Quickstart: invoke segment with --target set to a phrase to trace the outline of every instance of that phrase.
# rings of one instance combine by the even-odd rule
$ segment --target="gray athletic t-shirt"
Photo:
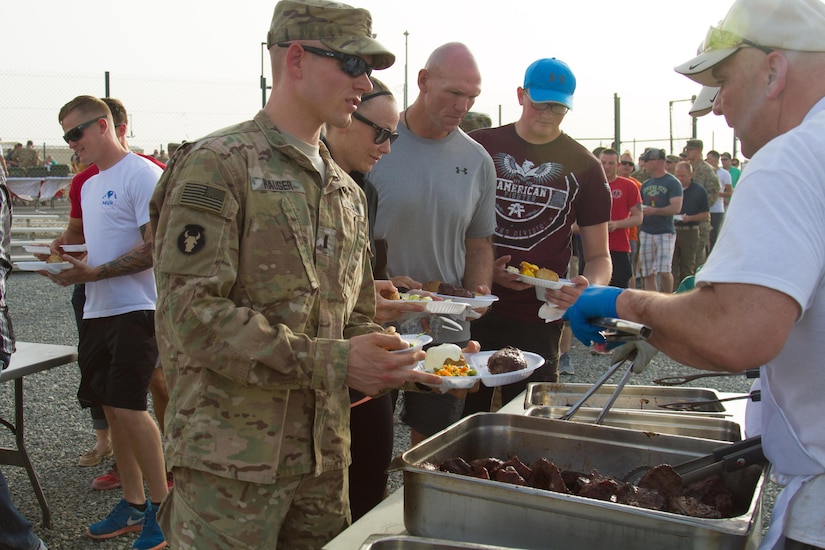
[[[673,175],[667,173],[660,177],[648,179],[644,182],[640,191],[643,205],[647,207],[664,207],[669,205],[672,198],[683,196],[681,184]],[[673,216],[646,215],[640,227],[640,231],[654,235],[658,234],[675,233]]]
[[[461,285],[465,267],[465,239],[490,237],[495,231],[495,169],[491,158],[485,149],[460,130],[454,131],[444,138],[437,140],[419,138],[402,125],[397,130],[400,136],[392,146],[391,153],[383,157],[366,176],[378,192],[378,203],[374,232],[375,238],[387,240],[387,271],[390,276],[407,275],[420,282],[438,280],[455,285]]]

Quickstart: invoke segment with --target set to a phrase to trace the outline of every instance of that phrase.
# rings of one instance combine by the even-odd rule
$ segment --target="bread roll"
[[[545,268],[540,268],[536,273],[535,277],[541,279],[553,281],[559,281],[559,276],[555,271]]]

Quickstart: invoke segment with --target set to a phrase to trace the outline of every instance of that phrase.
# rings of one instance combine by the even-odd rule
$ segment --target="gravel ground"
[[[75,363],[26,377],[24,384],[26,403],[26,443],[52,511],[52,528],[42,528],[40,510],[23,468],[3,466],[16,505],[32,522],[38,535],[53,549],[129,549],[137,535],[129,535],[106,541],[92,542],[83,534],[87,525],[104,517],[120,497],[119,491],[100,492],[91,489],[91,480],[111,466],[109,460],[96,467],[77,467],[77,458],[95,443],[88,411],[81,410],[75,396],[79,381],[79,371]],[[18,340],[69,345],[77,345],[77,336],[70,303],[71,288],[60,288],[38,274],[17,272],[8,279],[8,302]],[[604,371],[610,360],[604,357],[592,355],[578,343],[571,352],[576,374],[564,377],[562,382],[593,383]],[[633,377],[633,384],[651,384],[654,378],[688,373],[692,370],[660,355],[645,373]],[[742,376],[693,381],[688,386],[709,387],[728,392],[747,392],[751,383]],[[13,383],[0,385],[0,416],[10,418],[13,411]],[[396,420],[396,454],[407,449],[409,441],[409,430]],[[765,493],[764,505],[766,525],[777,489],[770,484]],[[7,429],[0,431],[0,446],[12,446],[13,440]],[[394,492],[401,484],[401,474],[391,474],[390,490]]]

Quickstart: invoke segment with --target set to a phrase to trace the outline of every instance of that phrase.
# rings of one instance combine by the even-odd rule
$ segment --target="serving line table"
[[[324,550],[351,550],[360,548],[371,535],[410,535],[407,531],[404,524],[404,499],[402,486],[369,512],[323,547]],[[742,426],[744,438],[746,400],[742,399],[725,403],[727,412],[731,415],[731,419]],[[527,392],[523,392],[496,412],[506,414],[525,415],[524,403]],[[720,398],[737,396],[742,394],[718,392]]]
[[[15,385],[14,421],[12,422],[0,417],[0,422],[15,435],[15,448],[0,447],[0,464],[18,466],[25,468],[42,511],[43,526],[48,528],[50,524],[50,509],[25,446],[24,437],[24,417],[23,378],[27,375],[40,372],[73,362],[77,359],[77,352],[74,346],[21,342],[16,342],[17,351],[12,355],[9,367],[0,373],[0,384],[13,380]]]

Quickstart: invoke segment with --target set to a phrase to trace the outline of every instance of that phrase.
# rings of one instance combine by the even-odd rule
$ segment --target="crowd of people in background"
[[[541,355],[545,364],[520,383],[502,387],[502,401],[512,400],[531,382],[553,382],[575,370],[568,357],[572,331],[597,354],[612,353],[586,322],[594,316],[643,315],[618,303],[619,296],[670,296],[710,263],[712,276],[721,270],[716,247],[731,251],[722,230],[738,181],[751,176],[730,152],[704,151],[704,142],[690,138],[679,155],[648,147],[637,160],[617,146],[590,151],[561,129],[574,103],[577,82],[573,68],[553,56],[526,61],[523,81],[512,83],[521,112],[517,121],[494,128],[488,115],[471,111],[484,82],[474,55],[464,43],[449,42],[435,49],[417,75],[418,98],[400,112],[392,92],[371,73],[392,66],[396,57],[373,37],[369,11],[323,0],[279,0],[267,36],[273,82],[269,101],[253,118],[194,141],[138,155],[128,149],[125,108],[117,99],[79,96],[66,103],[57,117],[73,155],[72,209],[66,229],[50,248],[72,267],[57,274],[41,272],[59,286],[73,285],[79,337],[80,406],[90,409],[96,443],[77,460],[84,467],[114,457],[116,466],[91,483],[98,490],[120,490],[110,515],[86,527],[88,538],[105,539],[138,532],[133,548],[319,548],[384,499],[392,441],[392,418],[398,394],[414,445],[467,415],[494,409],[492,390],[440,392],[441,377],[409,367],[425,357],[389,329],[414,321],[439,344],[456,344],[468,352],[512,346]],[[432,282],[461,287],[478,296],[496,296],[496,303],[447,318],[457,329],[441,330],[443,319],[427,314],[422,305],[389,298]],[[570,284],[538,292],[510,269],[526,263],[554,271]],[[43,164],[31,142],[8,153],[5,165],[28,168]],[[782,67],[775,50],[726,37],[725,48],[755,50]],[[25,549],[45,547],[25,520],[14,522]],[[753,11],[762,0],[736,0],[733,10]],[[62,246],[83,243],[87,251],[67,254]],[[788,10],[789,25],[815,25],[795,18]],[[825,50],[803,40],[806,53]],[[787,0],[796,7],[820,0]],[[157,422],[147,412],[151,393]],[[819,6],[820,25],[825,31],[825,8]]]

